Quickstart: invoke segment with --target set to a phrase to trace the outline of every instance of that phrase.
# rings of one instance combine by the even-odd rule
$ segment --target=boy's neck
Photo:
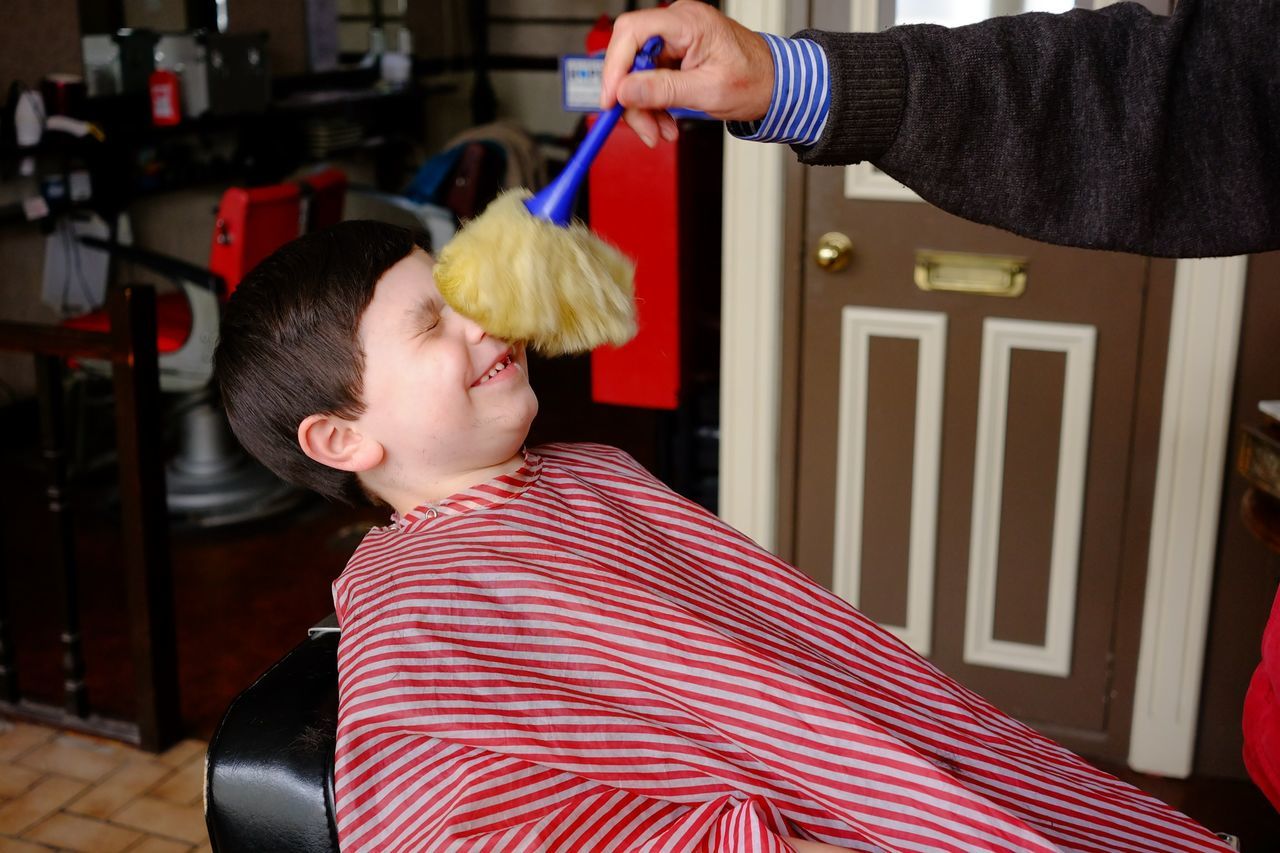
[[[515,472],[524,464],[525,458],[524,450],[520,450],[507,460],[491,466],[450,474],[426,483],[418,482],[411,488],[383,488],[378,490],[379,495],[401,516],[425,504],[438,503],[453,495],[502,475]]]

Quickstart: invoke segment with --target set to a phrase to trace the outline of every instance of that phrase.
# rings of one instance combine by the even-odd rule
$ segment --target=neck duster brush
[[[619,345],[631,339],[636,331],[633,285],[634,264],[571,217],[579,185],[624,110],[620,103],[600,115],[561,174],[536,196],[522,189],[502,193],[479,216],[467,223],[438,254],[434,275],[441,295],[452,308],[475,321],[489,334],[506,340],[526,342],[545,355],[585,352],[605,343]],[[652,69],[663,40],[656,36],[646,42],[633,63],[632,71]]]

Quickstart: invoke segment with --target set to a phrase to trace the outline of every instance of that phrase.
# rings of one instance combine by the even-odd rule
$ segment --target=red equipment
[[[325,229],[342,221],[348,184],[346,174],[340,169],[329,167],[307,174],[300,179],[307,197],[306,232],[311,233]]]
[[[592,352],[592,397],[597,402],[672,410],[680,406],[683,394],[694,375],[717,372],[720,259],[721,126],[716,122],[682,121],[679,141],[649,149],[630,128],[620,122],[597,157],[589,175],[590,223],[593,230],[636,262],[635,286],[639,334],[621,348],[603,347]]]
[[[152,72],[149,78],[149,88],[151,104],[152,123],[157,126],[170,126],[179,124],[182,118],[179,79],[172,71],[161,69]]]
[[[220,204],[210,252],[209,269],[223,277],[226,284],[224,299],[230,296],[246,274],[275,250],[298,235],[300,230],[301,200],[300,188],[295,184],[285,183],[257,188],[230,188],[224,194]]]
[[[625,123],[619,123],[594,161],[588,181],[590,228],[636,262],[635,287],[639,330],[634,340],[620,348],[602,347],[592,352],[592,397],[596,402],[669,410],[680,408],[694,380],[718,377],[722,127],[718,122],[681,121],[679,140],[649,149]],[[604,51],[612,33],[612,22],[602,17],[586,39],[588,53]]]

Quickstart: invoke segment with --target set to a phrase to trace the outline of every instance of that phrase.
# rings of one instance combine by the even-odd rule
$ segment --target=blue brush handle
[[[616,104],[610,109],[600,114],[562,172],[539,193],[526,201],[526,206],[533,215],[564,227],[570,223],[576,195],[594,160],[624,111],[622,104]],[[651,70],[656,67],[655,61],[663,46],[661,36],[653,36],[647,40],[635,57],[631,71]]]

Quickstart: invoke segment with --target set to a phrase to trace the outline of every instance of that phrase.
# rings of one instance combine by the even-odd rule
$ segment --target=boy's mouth
[[[513,350],[508,350],[482,376],[472,383],[472,388],[488,382],[512,364],[514,355]]]

